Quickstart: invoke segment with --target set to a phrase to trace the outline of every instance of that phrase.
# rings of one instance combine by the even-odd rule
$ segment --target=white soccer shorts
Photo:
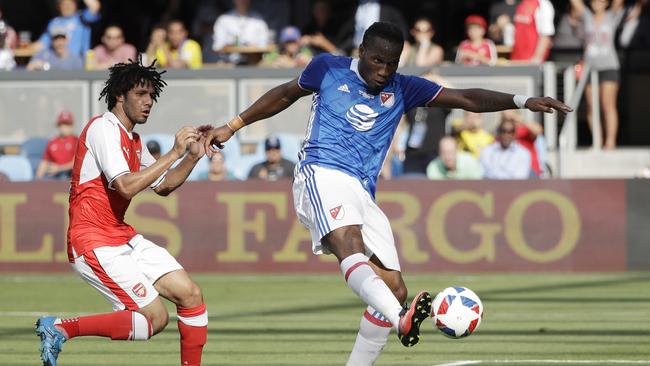
[[[157,245],[138,234],[131,239],[129,243],[119,246],[107,246],[97,248],[75,258],[73,267],[82,278],[105,297],[116,311],[125,309],[135,311],[153,302],[159,294],[153,285],[157,280],[165,274],[183,268],[166,249]]]
[[[321,245],[321,238],[337,228],[347,226],[360,225],[367,256],[376,255],[386,268],[400,271],[400,266],[394,239],[388,218],[381,210],[370,195],[362,186],[358,179],[339,171],[312,165],[308,165],[297,169],[293,186],[294,206],[299,219],[311,233],[312,241],[312,251],[317,255],[331,253],[328,249]]]

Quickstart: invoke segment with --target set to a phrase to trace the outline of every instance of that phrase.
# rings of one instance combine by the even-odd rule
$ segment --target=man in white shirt
[[[213,42],[213,50],[218,53],[226,46],[243,46],[266,47],[269,43],[269,30],[267,24],[259,14],[249,11],[250,7],[250,0],[233,0],[234,5],[234,9],[229,12],[218,17],[214,25]],[[241,56],[238,54],[231,54],[229,58],[231,62],[236,63],[241,61]]]
[[[497,130],[497,141],[483,148],[480,155],[480,163],[484,173],[483,177],[487,179],[528,179],[531,175],[531,155],[527,150],[516,142],[515,137],[515,131],[516,127],[514,122],[509,120],[504,120],[499,126]]]

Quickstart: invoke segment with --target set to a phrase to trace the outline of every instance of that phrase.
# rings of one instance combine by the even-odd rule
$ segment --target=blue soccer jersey
[[[342,171],[360,180],[365,189],[374,197],[377,179],[401,116],[412,108],[424,106],[438,96],[443,87],[425,79],[414,76],[406,76],[396,73],[379,94],[373,95],[367,90],[367,86],[358,71],[358,59],[322,54],[313,59],[300,76],[298,82],[301,88],[315,93],[308,127],[306,140],[300,155],[300,167],[312,164]]]

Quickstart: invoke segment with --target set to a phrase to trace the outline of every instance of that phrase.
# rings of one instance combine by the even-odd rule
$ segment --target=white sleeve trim
[[[130,171],[124,171],[114,176],[108,183],[108,188],[112,190],[116,190],[115,189],[112,184],[113,184],[114,181],[121,176],[131,173]]]
[[[425,105],[427,107],[429,107],[430,103],[432,103],[440,94],[443,91],[444,87],[438,84],[440,87],[440,88],[436,93]]]
[[[102,118],[94,122],[87,130],[85,143],[87,148],[92,154],[99,168],[109,182],[111,182],[119,175],[131,172],[122,150],[119,127],[108,121]]]
[[[535,13],[535,21],[537,26],[537,30],[540,36],[552,36],[555,34],[554,19],[554,8],[552,4],[549,0],[540,0],[539,7]]]

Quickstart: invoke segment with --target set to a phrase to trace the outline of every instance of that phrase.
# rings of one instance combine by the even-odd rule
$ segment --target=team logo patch
[[[341,220],[343,219],[345,215],[345,211],[342,205],[337,206],[329,210],[331,217],[336,220]]]
[[[381,106],[389,108],[393,106],[394,104],[395,99],[394,97],[394,93],[381,92],[380,94]]]
[[[132,289],[133,293],[137,296],[141,298],[142,298],[146,297],[147,293],[146,287],[141,283],[137,283]]]
[[[140,158],[141,160],[141,150],[136,150],[136,154],[139,160]]]
[[[347,85],[348,84],[344,84],[340,86],[336,89],[343,92],[350,93],[350,91]]]
[[[364,104],[356,104],[349,109],[346,114],[346,120],[357,130],[362,132],[371,129],[374,125],[379,114],[370,107]]]

